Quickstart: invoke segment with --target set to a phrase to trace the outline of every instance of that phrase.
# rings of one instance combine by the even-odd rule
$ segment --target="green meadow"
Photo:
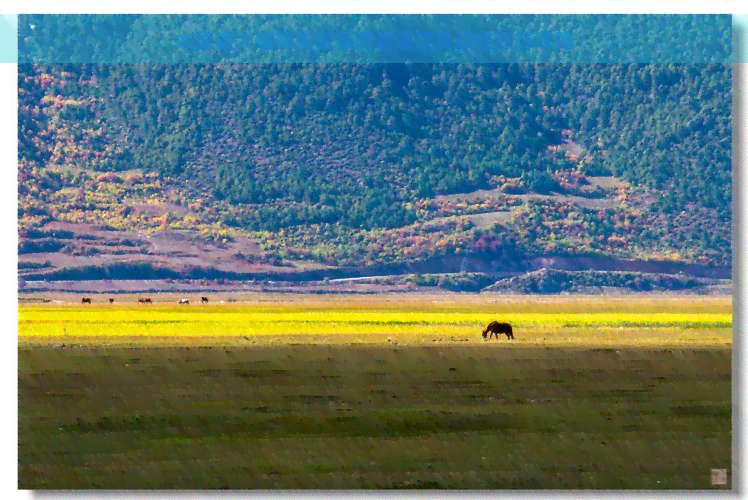
[[[710,489],[710,469],[731,466],[731,360],[732,316],[730,299],[648,298],[623,299],[518,297],[500,300],[478,296],[400,296],[333,298],[287,296],[220,304],[74,304],[19,306],[19,488],[24,489],[132,488],[259,489],[535,489],[539,488]],[[491,320],[511,322],[516,339],[481,339],[480,331]]]

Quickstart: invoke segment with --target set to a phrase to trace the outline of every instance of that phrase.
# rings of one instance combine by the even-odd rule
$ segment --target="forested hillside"
[[[399,63],[283,64],[35,64],[19,64],[19,216],[23,237],[53,220],[97,224],[120,230],[189,230],[223,238],[250,237],[269,255],[292,262],[318,262],[336,266],[420,260],[467,254],[491,260],[529,259],[545,255],[607,255],[639,259],[662,258],[729,267],[731,259],[731,68],[725,64],[464,64]],[[137,208],[147,203],[171,207],[153,215]],[[135,17],[111,28],[114,35],[139,23]]]

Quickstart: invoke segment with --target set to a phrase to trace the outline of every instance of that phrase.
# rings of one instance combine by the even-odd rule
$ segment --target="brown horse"
[[[109,303],[112,304],[114,303],[114,299],[113,298],[109,298]]]
[[[208,298],[206,297],[201,297],[201,302],[204,303],[208,303]]]
[[[85,304],[90,304],[92,303],[90,298],[88,298],[84,297],[83,299],[82,297],[82,303]]]
[[[512,328],[508,323],[500,323],[495,321],[490,323],[482,333],[483,339],[490,338],[491,335],[495,335],[495,338],[498,339],[498,334],[505,334],[509,340],[514,338]]]

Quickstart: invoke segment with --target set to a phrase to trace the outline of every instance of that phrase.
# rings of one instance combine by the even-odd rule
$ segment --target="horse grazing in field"
[[[189,304],[189,300],[185,298],[182,299],[178,301],[179,304]]]
[[[489,338],[493,334],[497,340],[499,334],[506,334],[508,339],[514,339],[512,328],[508,323],[500,323],[495,321],[490,323],[482,333],[483,339]]]
[[[208,298],[206,297],[201,297],[201,302],[204,303],[208,303]]]
[[[92,303],[90,298],[88,298],[84,297],[83,299],[82,297],[82,303],[85,304],[90,304]]]
[[[112,304],[114,303],[114,299],[113,298],[109,298],[109,303]]]

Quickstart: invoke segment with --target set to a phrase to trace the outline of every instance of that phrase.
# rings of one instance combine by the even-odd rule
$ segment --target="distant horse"
[[[506,334],[508,339],[514,339],[512,328],[508,323],[500,323],[495,321],[490,323],[482,333],[483,339],[489,338],[493,334],[498,340],[498,334]]]
[[[201,296],[201,302],[204,303],[208,303],[208,298],[203,296],[202,298]]]
[[[109,303],[112,304],[114,303],[114,299],[113,298],[109,298]]]
[[[92,302],[90,298],[88,298],[84,297],[83,299],[82,297],[82,303],[85,304],[91,304]]]
[[[180,300],[179,299],[179,304],[189,304],[189,300],[185,298],[184,298]]]
[[[139,303],[152,303],[151,299],[149,298],[140,298],[139,301]]]
[[[145,303],[145,299],[143,298],[139,298],[138,301],[140,303]]]

